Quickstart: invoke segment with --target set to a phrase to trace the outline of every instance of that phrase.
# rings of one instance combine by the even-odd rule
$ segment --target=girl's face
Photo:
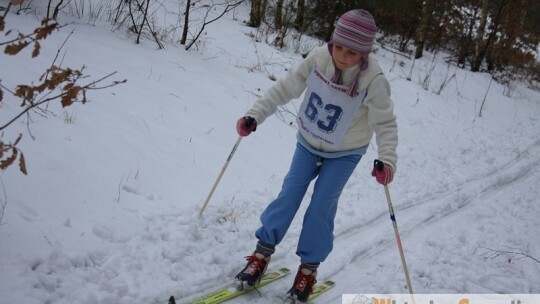
[[[354,66],[360,63],[363,56],[362,54],[357,52],[342,45],[338,44],[333,44],[332,49],[332,57],[334,61],[337,68],[343,70]]]

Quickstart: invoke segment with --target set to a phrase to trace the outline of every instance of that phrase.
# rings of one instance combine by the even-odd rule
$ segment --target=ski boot
[[[313,288],[317,281],[316,278],[317,272],[304,268],[300,266],[294,281],[293,287],[287,292],[289,300],[293,303],[308,303],[309,298],[313,291]]]
[[[235,280],[238,291],[244,289],[244,283],[250,286],[254,286],[259,283],[263,276],[266,270],[272,256],[264,256],[262,253],[254,252],[251,256],[247,256],[246,259],[248,261],[244,269],[236,275]]]

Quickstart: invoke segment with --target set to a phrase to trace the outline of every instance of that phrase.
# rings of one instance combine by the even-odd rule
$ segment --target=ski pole
[[[208,195],[201,209],[200,210],[199,216],[201,217],[208,204],[208,203],[216,188],[223,175],[229,164],[237,148],[241,141],[242,137],[243,136],[239,136],[223,167]]]
[[[411,283],[408,268],[406,263],[403,249],[397,225],[396,218],[394,212],[389,190],[388,185],[384,185],[384,188],[389,210],[390,216],[393,226],[396,240],[397,244],[400,254],[401,260],[405,275],[408,289],[412,299],[413,303],[415,303],[413,295],[414,294]],[[374,163],[378,171],[382,171],[384,168],[384,162],[377,160],[375,160]]]

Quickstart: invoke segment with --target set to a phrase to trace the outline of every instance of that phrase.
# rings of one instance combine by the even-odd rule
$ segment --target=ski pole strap
[[[378,171],[382,171],[384,168],[384,163],[382,161],[375,159],[374,161],[374,165],[375,167]]]
[[[245,115],[244,120],[246,127],[250,127],[251,125],[256,124],[256,120],[252,117],[250,116],[246,116]]]

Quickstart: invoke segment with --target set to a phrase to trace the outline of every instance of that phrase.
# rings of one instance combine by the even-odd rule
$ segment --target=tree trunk
[[[189,26],[189,17],[191,4],[191,0],[187,0],[186,3],[185,18],[184,23],[184,27],[181,39],[180,44],[184,45],[186,44]]]
[[[144,12],[143,17],[140,28],[138,32],[137,38],[136,40],[136,44],[138,44],[140,43],[140,39],[143,29],[145,21],[146,23],[148,10],[149,8],[150,0],[147,0],[146,2],[146,6]],[[153,29],[149,28],[150,31],[153,31],[151,30]]]
[[[276,3],[276,7],[274,16],[275,24],[274,23],[276,32],[277,31],[281,30],[281,29],[283,25],[283,0],[277,0]]]
[[[416,44],[415,59],[420,59],[423,55],[423,51],[425,43],[427,29],[431,16],[432,7],[431,2],[433,0],[424,0],[422,6],[422,10],[421,19],[416,34]]]
[[[262,9],[262,4],[261,0],[252,0],[250,15],[250,20],[248,24],[249,26],[254,27],[258,27],[261,25],[263,12]]]
[[[305,0],[298,0],[297,7],[297,12],[295,21],[294,25],[296,30],[301,31],[304,29],[304,25],[305,5]]]
[[[263,0],[261,5],[260,6],[261,23],[267,22],[266,21],[266,10],[268,6],[268,0]]]
[[[465,37],[460,38],[460,43],[458,47],[458,55],[457,64],[461,67],[465,67],[467,59],[471,54],[471,47],[473,44],[473,38],[472,36],[475,23],[476,25],[476,21],[478,10],[476,7],[473,11],[472,15],[469,19],[470,21],[467,28],[467,32]]]
[[[48,0],[47,11],[47,13],[46,18],[49,19],[51,18],[50,15],[51,1],[53,0]],[[11,2],[10,3],[11,5]]]
[[[483,0],[482,5],[482,9],[480,22],[479,27],[477,31],[477,36],[475,46],[475,51],[471,66],[471,71],[475,72],[479,71],[481,65],[484,58],[487,46],[484,46],[484,38],[485,30],[487,22],[489,0]]]

